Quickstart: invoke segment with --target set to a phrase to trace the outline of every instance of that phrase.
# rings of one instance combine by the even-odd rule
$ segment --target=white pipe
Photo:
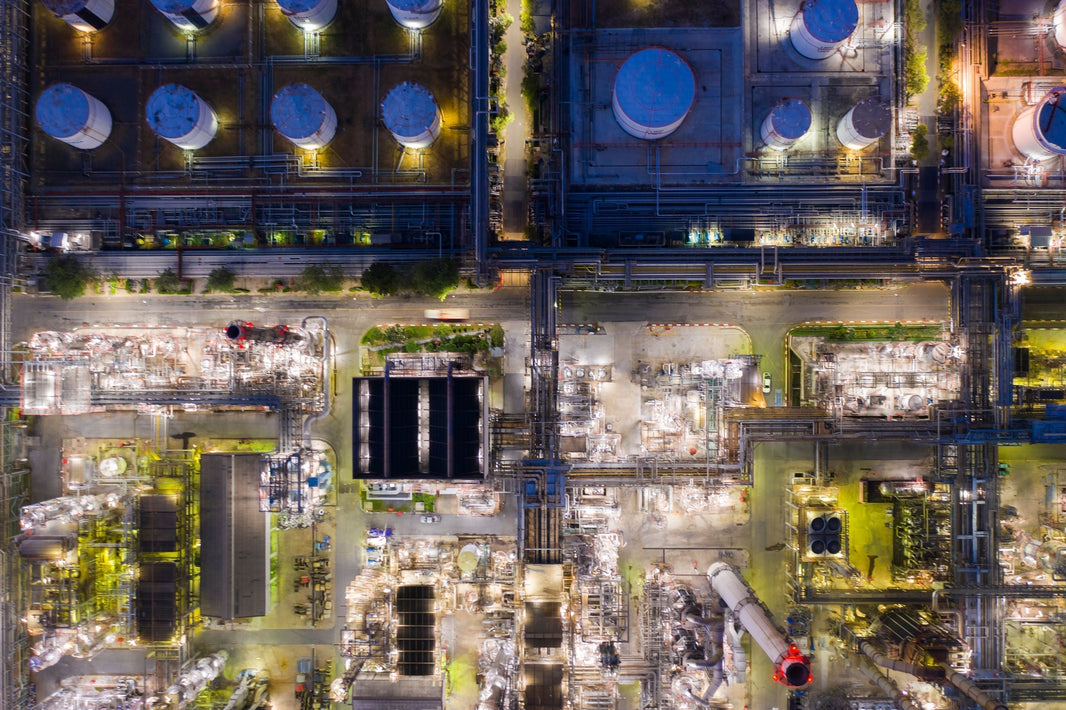
[[[812,679],[809,659],[803,655],[787,635],[781,632],[761,605],[750,588],[730,565],[717,561],[708,568],[707,575],[713,590],[718,594],[760,647],[775,665],[774,680],[782,683],[788,687],[795,688],[806,686]]]

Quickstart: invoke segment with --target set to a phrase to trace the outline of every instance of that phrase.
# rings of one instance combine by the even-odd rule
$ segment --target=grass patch
[[[885,341],[898,342],[907,341],[912,342],[933,341],[941,339],[942,326],[934,324],[909,325],[897,324],[846,325],[813,325],[796,327],[789,331],[789,336],[801,336],[822,337],[831,342],[862,342]]]

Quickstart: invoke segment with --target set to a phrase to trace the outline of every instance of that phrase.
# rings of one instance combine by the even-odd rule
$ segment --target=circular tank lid
[[[1066,87],[1057,87],[1048,93],[1039,106],[1036,119],[1038,128],[1047,142],[1060,149],[1066,149]]]
[[[68,83],[59,83],[48,87],[38,98],[36,106],[36,117],[41,128],[49,134],[58,138],[73,136],[86,126],[89,116],[89,104],[85,94],[79,89]]]
[[[650,48],[631,55],[622,66],[616,78],[614,88],[618,103],[625,115],[638,124],[651,128],[668,126],[683,118],[690,108],[695,96],[695,82],[693,73],[687,62],[674,52],[661,48]]]
[[[793,98],[785,98],[772,109],[772,125],[775,132],[787,139],[799,139],[809,130],[812,120],[811,112],[806,103],[799,99]]]
[[[280,7],[285,14],[290,14],[309,11],[319,5],[324,0],[277,0]]]
[[[305,138],[315,133],[322,125],[327,112],[327,103],[320,93],[306,84],[298,83],[285,86],[274,95],[271,105],[271,118],[274,125],[280,132],[291,138]]]
[[[891,122],[891,110],[890,105],[877,95],[862,100],[855,105],[852,115],[852,122],[856,131],[863,136],[869,138],[879,138],[888,132]]]
[[[431,127],[437,119],[437,105],[431,92],[423,86],[410,82],[405,82],[391,89],[381,105],[383,120],[390,131],[401,136],[418,136]]]
[[[160,10],[167,13],[180,14],[192,10],[196,0],[151,0],[152,4]]]
[[[855,30],[858,23],[858,9],[855,0],[805,0],[802,10],[804,24],[812,36],[820,40],[828,42],[839,42],[848,38]]]
[[[388,4],[398,9],[415,12],[424,12],[432,10],[441,4],[441,0],[387,0]]]
[[[146,104],[146,117],[149,124],[156,133],[165,138],[178,138],[188,135],[193,129],[199,119],[200,111],[200,101],[193,91],[181,85],[175,84],[168,84],[160,87],[150,96]]]
[[[61,16],[73,14],[84,9],[89,0],[42,0],[42,2],[53,14]]]

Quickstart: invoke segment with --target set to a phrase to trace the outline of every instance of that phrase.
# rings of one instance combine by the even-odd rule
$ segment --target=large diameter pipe
[[[881,671],[866,657],[860,655],[859,671],[873,683],[890,698],[899,710],[922,710],[909,696],[903,694],[895,682]]]
[[[773,679],[790,688],[798,688],[808,685],[813,679],[810,670],[810,662],[786,634],[780,631],[758,601],[754,593],[732,566],[717,561],[708,568],[707,576],[712,588],[739,619],[743,626],[775,665]]]
[[[986,692],[978,687],[967,677],[959,673],[946,664],[942,666],[944,673],[944,680],[979,705],[984,710],[1008,710],[1007,706],[994,699]]]

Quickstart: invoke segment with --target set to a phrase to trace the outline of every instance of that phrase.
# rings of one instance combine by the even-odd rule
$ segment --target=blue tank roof
[[[89,0],[43,0],[43,4],[55,15],[60,16],[73,14],[85,8]]]
[[[1061,149],[1066,149],[1066,87],[1058,87],[1049,92],[1040,105],[1037,120],[1037,125],[1045,140],[1051,144]]]
[[[640,125],[653,128],[667,126],[682,118],[689,111],[695,96],[695,82],[693,73],[687,62],[675,53],[663,48],[651,48],[637,52],[629,57],[619,71],[615,81],[614,90],[618,104],[627,117]]]
[[[440,0],[388,0],[388,3],[399,9],[418,12],[419,11],[426,11],[430,9],[434,9],[441,4]]]
[[[794,98],[785,98],[772,109],[772,124],[775,131],[784,138],[793,139],[799,139],[809,130],[812,120],[812,115],[810,109],[802,100]]]
[[[88,121],[90,107],[85,95],[81,90],[67,83],[59,83],[48,87],[38,98],[36,106],[36,117],[40,128],[53,137],[62,138],[73,136],[85,127]]]
[[[174,14],[179,14],[191,10],[197,0],[150,0],[161,11]]]
[[[290,138],[305,138],[313,134],[321,127],[326,114],[326,102],[319,92],[305,84],[299,83],[286,86],[276,93],[271,104],[271,118],[274,125],[281,133]]]
[[[195,93],[182,85],[168,84],[160,87],[150,96],[146,104],[146,119],[153,130],[159,135],[165,138],[180,138],[187,135],[197,123],[200,113],[200,103]]]
[[[382,103],[382,116],[387,128],[397,135],[409,137],[418,136],[433,125],[437,116],[437,105],[431,92],[422,85],[410,82],[404,82],[391,90]]]
[[[839,42],[848,38],[856,29],[858,22],[858,9],[855,0],[805,0],[802,9],[804,23],[811,35],[820,40],[828,42]]]
[[[277,0],[280,7],[288,14],[300,12],[305,12],[312,9],[322,2],[322,0]]]

